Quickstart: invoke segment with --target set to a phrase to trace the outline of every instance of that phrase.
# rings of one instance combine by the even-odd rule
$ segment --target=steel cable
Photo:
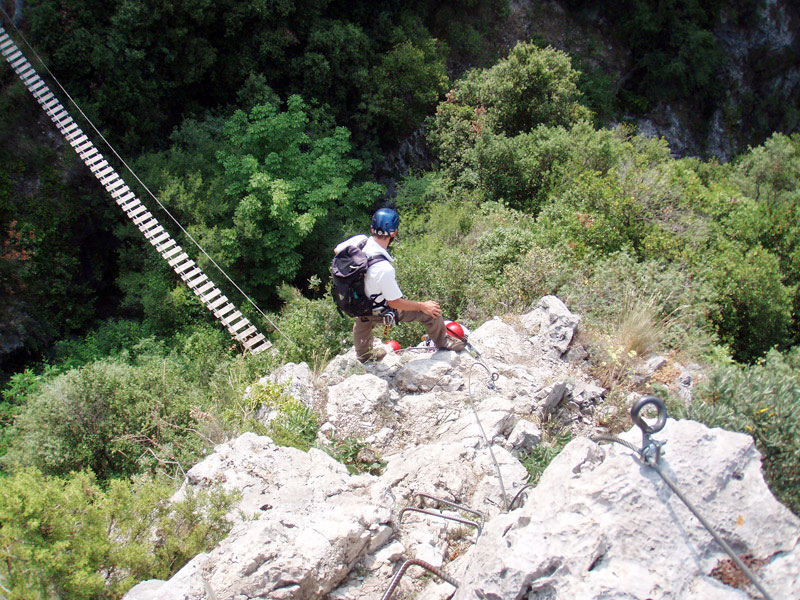
[[[680,491],[676,485],[663,471],[657,463],[657,453],[647,453],[628,442],[617,437],[600,435],[592,437],[592,441],[608,441],[620,444],[634,451],[643,463],[654,469],[662,479],[700,522],[713,538],[731,558],[734,562],[749,579],[763,596],[765,600],[773,600],[771,595],[765,589],[752,572],[729,545],[717,533],[710,524],[698,511],[689,499]]]

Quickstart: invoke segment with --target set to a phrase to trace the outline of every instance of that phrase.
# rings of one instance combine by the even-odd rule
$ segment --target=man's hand
[[[389,307],[400,311],[418,311],[435,318],[437,317],[441,317],[442,313],[440,306],[436,301],[431,300],[423,302],[411,301],[404,298],[400,298],[395,300],[389,300],[387,303]]]
[[[420,302],[420,311],[429,316],[436,318],[442,316],[442,311],[438,302],[432,300],[428,300],[430,301]]]

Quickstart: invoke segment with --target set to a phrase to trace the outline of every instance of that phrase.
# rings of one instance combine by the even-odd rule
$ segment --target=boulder
[[[631,450],[617,444],[598,445],[584,437],[572,441],[546,470],[538,486],[530,493],[522,507],[492,519],[474,548],[462,573],[452,574],[462,579],[454,600],[478,598],[625,598],[643,600],[650,598],[694,599],[709,598],[745,600],[749,595],[724,583],[713,573],[729,559],[707,531],[652,468],[642,465]],[[774,498],[762,477],[760,456],[749,436],[708,428],[694,421],[672,421],[654,438],[667,441],[660,465],[724,539],[739,552],[766,562],[756,572],[774,598],[793,598],[800,586],[800,520]],[[641,436],[635,427],[623,436],[638,447]]]
[[[387,541],[392,502],[388,488],[369,475],[350,476],[344,466],[319,450],[302,451],[276,446],[269,438],[248,433],[229,443],[219,446],[214,453],[188,472],[186,482],[177,496],[183,495],[187,487],[204,488],[217,484],[240,491],[243,497],[231,515],[238,521],[225,540],[209,553],[198,555],[162,586],[152,580],[136,586],[126,596],[127,600],[143,600],[147,598],[197,600],[209,597],[208,587],[218,599],[256,597],[299,600],[322,597],[333,589],[346,577],[353,565],[371,550]]]
[[[567,351],[580,321],[579,317],[570,312],[561,300],[554,296],[544,296],[534,310],[522,316],[521,321],[530,336],[533,343],[540,346],[549,358],[561,358]]]

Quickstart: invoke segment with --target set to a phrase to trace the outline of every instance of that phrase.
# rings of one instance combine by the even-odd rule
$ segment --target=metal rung
[[[148,209],[142,204],[140,204],[137,208],[127,213],[129,218],[133,220],[134,219],[146,211]]]
[[[150,242],[153,246],[157,246],[165,241],[170,238],[170,237],[169,233],[165,232],[161,234],[161,235],[150,240]]]
[[[172,268],[178,274],[185,273],[197,264],[191,259],[187,261]]]
[[[76,138],[69,143],[75,148],[77,153],[81,154],[86,151],[87,147],[81,150],[78,150],[78,146],[82,145],[88,141],[88,137],[84,133],[82,135]]]
[[[169,266],[174,268],[175,265],[177,265],[187,259],[188,259],[188,255],[184,252],[180,254],[180,255],[173,259],[168,261]]]
[[[77,153],[80,155],[84,153],[88,153],[89,149],[95,149],[93,145],[84,134],[83,138],[86,138],[82,141],[79,137],[73,145]]]
[[[181,247],[177,244],[175,247],[164,253],[163,252],[163,257],[167,260],[169,260],[175,256],[182,251]]]
[[[234,313],[222,320],[223,325],[227,327],[236,320],[243,316],[241,312],[237,310]]]
[[[71,137],[79,135],[82,132],[74,121],[71,123],[71,127],[69,126],[65,127],[64,135],[65,139],[69,142]]]
[[[211,281],[209,281],[203,285],[199,288],[195,290],[196,294],[200,296],[202,296],[207,292],[216,286],[215,285],[212,281]]]
[[[136,219],[132,219],[132,222],[138,227],[143,223],[148,220],[154,217],[152,215],[149,211],[146,211],[146,212],[142,214],[138,217]]]
[[[208,308],[213,311],[216,311],[217,308],[228,301],[227,297],[223,294],[221,297],[216,300],[212,301],[214,302],[209,303]]]
[[[59,99],[54,96],[50,101],[43,105],[43,109],[47,112],[48,111],[53,107],[59,104]]]
[[[3,53],[8,47],[13,46],[14,46],[13,40],[9,37],[7,33],[4,33],[0,38],[0,49],[1,49]],[[1,43],[3,39],[5,39],[5,43]]]
[[[239,333],[236,336],[238,340],[244,342],[248,337],[257,332],[257,328],[251,324],[250,327]]]
[[[209,304],[217,298],[222,292],[217,288],[212,288],[207,294],[205,293],[201,295],[201,299],[205,304]]]
[[[196,266],[190,271],[180,274],[181,278],[187,283],[198,275],[202,274],[202,270]]]
[[[10,63],[13,69],[17,72],[18,76],[20,75],[21,71],[26,64],[30,66],[25,57],[21,55],[21,58],[13,60],[9,60]]]
[[[74,124],[74,121],[68,113],[66,117],[59,125],[60,129],[61,127],[62,135],[65,135],[65,133],[70,126]]]
[[[57,122],[64,118],[64,116],[69,116],[67,112],[63,106],[59,106],[57,111],[56,109],[51,116],[51,120],[54,122]]]
[[[23,56],[21,51],[17,48],[16,50],[6,57],[7,61],[13,64],[13,61],[17,61],[21,56],[23,61],[25,60],[24,56]]]

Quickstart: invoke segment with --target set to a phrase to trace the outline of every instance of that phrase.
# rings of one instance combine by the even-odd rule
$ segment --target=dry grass
[[[671,319],[659,314],[659,309],[653,295],[644,298],[628,292],[624,300],[624,305],[619,318],[610,333],[594,336],[593,351],[596,375],[604,387],[610,388],[630,381],[631,376],[639,362],[660,349],[662,336]]]

